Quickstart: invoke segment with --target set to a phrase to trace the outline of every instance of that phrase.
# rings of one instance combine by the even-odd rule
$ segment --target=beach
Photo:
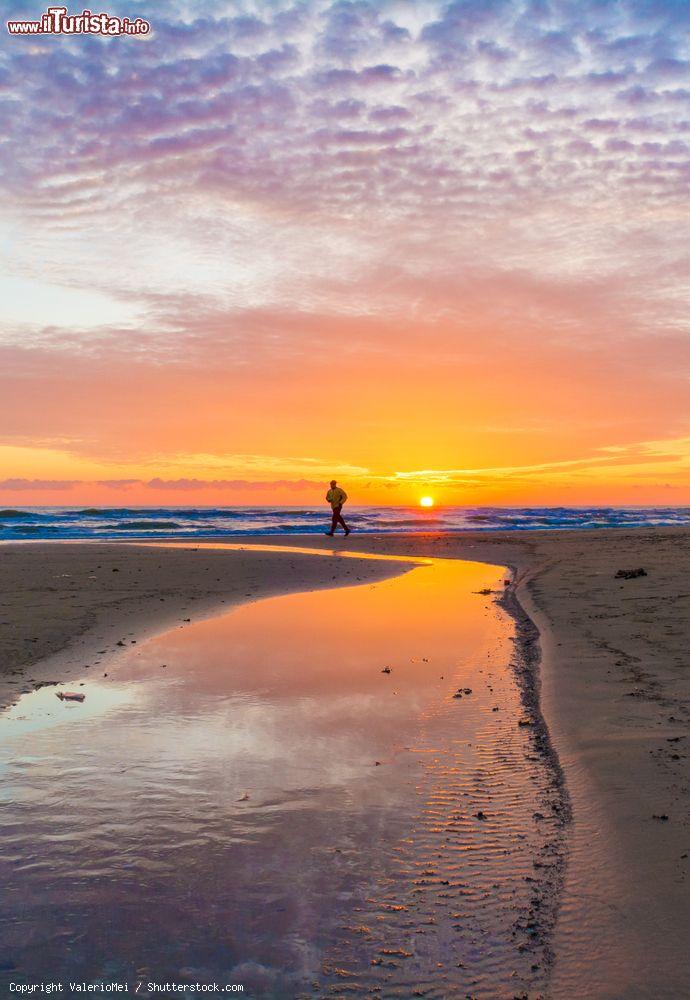
[[[471,532],[454,535],[353,535],[349,538],[244,538],[243,544],[266,544],[420,558],[451,558],[510,567],[514,575],[506,608],[518,619],[524,613],[539,631],[540,659],[527,667],[534,671],[550,742],[561,768],[572,814],[568,834],[568,860],[555,933],[549,997],[683,997],[690,991],[684,944],[689,915],[687,873],[690,833],[687,796],[690,761],[690,672],[687,656],[690,634],[690,530],[681,528],[590,531]],[[410,564],[322,557],[277,551],[261,553],[193,545],[40,542],[0,546],[2,699],[5,706],[46,681],[66,681],[87,668],[96,670],[100,659],[172,627],[209,618],[233,606],[281,594],[376,582],[406,570]],[[618,570],[645,569],[645,575],[619,579]]]
[[[98,662],[99,656],[176,625],[219,613],[241,603],[295,590],[308,590],[376,580],[392,574],[395,568],[366,560],[340,568],[325,560],[315,560],[307,555],[253,554],[176,546],[87,543],[38,543],[0,545],[0,590],[2,598],[0,625],[0,704],[4,707],[48,677],[44,671],[58,670],[61,678],[67,679],[86,664]]]

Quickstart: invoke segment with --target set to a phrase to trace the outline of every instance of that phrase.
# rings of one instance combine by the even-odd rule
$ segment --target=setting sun
[[[433,498],[429,496],[425,496],[420,499],[420,506],[429,508],[433,506],[434,502]]]

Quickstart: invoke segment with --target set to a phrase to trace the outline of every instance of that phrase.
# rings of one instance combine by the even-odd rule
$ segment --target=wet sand
[[[541,632],[541,704],[564,771],[573,810],[569,861],[559,922],[554,941],[555,965],[548,995],[610,998],[683,997],[690,994],[685,944],[690,910],[686,879],[690,836],[688,785],[690,729],[689,608],[690,532],[682,528],[631,531],[498,533],[455,536],[351,536],[348,541],[299,538],[300,546],[402,555],[462,558],[513,566],[518,574],[517,598]],[[0,649],[6,702],[44,676],[40,660],[63,648],[60,680],[115,642],[131,642],[187,618],[197,620],[231,604],[289,590],[306,590],[390,575],[392,569],[372,562],[342,563],[293,555],[245,555],[220,551],[81,544],[0,547]],[[636,579],[615,579],[616,570],[642,567],[648,574]]]
[[[57,672],[57,679],[67,680],[87,664],[95,665],[104,654],[181,623],[196,621],[234,606],[278,594],[372,582],[403,572],[407,566],[362,559],[344,564],[342,560],[315,558],[303,554],[247,553],[188,547],[147,546],[118,543],[0,543],[0,709]]]
[[[27,695],[0,720],[0,765],[5,803],[0,818],[0,941],[0,958],[15,963],[15,977],[101,978],[109,967],[124,981],[186,979],[191,969],[206,982],[240,981],[255,1000],[376,994],[404,999],[419,993],[434,1000],[471,994],[482,1000],[518,993],[543,994],[551,967],[550,939],[566,856],[561,787],[515,669],[514,623],[486,591],[501,592],[505,569],[467,561],[428,559],[408,573],[381,582],[266,599],[205,621],[183,625],[131,646],[68,683],[87,695],[84,704],[60,703],[52,686]]]
[[[347,549],[482,560],[513,566],[517,575],[516,598],[540,631],[541,705],[563,770],[573,812],[568,870],[554,944],[555,964],[549,994],[555,998],[579,996],[624,1000],[690,997],[690,966],[687,960],[687,936],[690,925],[689,857],[690,846],[690,531],[683,528],[468,534],[451,538],[440,536],[348,538]],[[617,570],[645,568],[647,575],[632,579],[616,579]]]

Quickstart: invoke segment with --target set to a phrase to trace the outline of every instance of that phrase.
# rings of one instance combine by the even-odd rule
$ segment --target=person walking
[[[347,495],[345,491],[337,485],[337,481],[333,480],[330,483],[330,488],[326,495],[326,501],[331,505],[332,511],[332,522],[330,531],[326,532],[327,536],[332,537],[335,533],[336,529],[339,524],[343,527],[346,537],[349,535],[350,531],[342,516],[342,508],[347,499]]]

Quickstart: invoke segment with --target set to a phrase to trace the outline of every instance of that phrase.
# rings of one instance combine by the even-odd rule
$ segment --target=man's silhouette
[[[330,488],[326,495],[326,501],[332,506],[332,519],[331,530],[325,533],[331,537],[335,534],[336,529],[339,523],[343,527],[346,537],[350,532],[341,514],[343,504],[347,499],[347,494],[342,488],[338,487],[336,480],[330,481]]]

